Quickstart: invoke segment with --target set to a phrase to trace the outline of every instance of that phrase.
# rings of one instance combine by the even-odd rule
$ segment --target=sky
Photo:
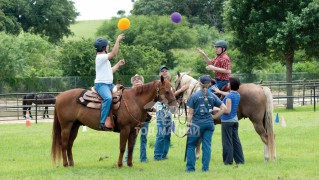
[[[120,10],[125,10],[127,16],[132,9],[133,8],[133,4],[132,0],[72,0],[74,3],[76,10],[76,11],[80,13],[80,17],[79,15],[76,20],[80,21],[83,20],[94,20],[107,19],[111,19],[111,17],[117,16],[117,12]]]

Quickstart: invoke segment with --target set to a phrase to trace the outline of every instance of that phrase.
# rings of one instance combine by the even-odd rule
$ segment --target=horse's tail
[[[275,137],[274,133],[273,114],[273,97],[271,91],[268,87],[263,87],[263,89],[267,99],[266,110],[264,118],[265,127],[268,138],[268,142],[267,146],[268,146],[269,157],[270,159],[268,160],[275,160],[276,153],[275,150]]]
[[[61,128],[59,120],[57,114],[56,107],[54,110],[54,119],[53,123],[52,138],[51,156],[52,162],[53,160],[54,165],[56,165],[56,161],[61,159],[62,146],[61,141]]]

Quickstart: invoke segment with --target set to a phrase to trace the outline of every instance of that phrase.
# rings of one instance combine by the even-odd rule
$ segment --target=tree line
[[[196,51],[197,46],[203,48],[210,57],[214,57],[213,42],[219,39],[225,39],[229,45],[228,53],[233,61],[232,73],[274,72],[286,72],[287,82],[292,82],[292,72],[300,71],[317,73],[319,65],[315,60],[319,54],[318,42],[319,34],[319,5],[318,0],[272,0],[268,1],[240,0],[205,0],[139,0],[134,3],[134,7],[129,18],[131,22],[131,27],[125,31],[126,39],[121,45],[121,50],[116,60],[126,58],[127,64],[117,72],[117,76],[131,74],[157,74],[159,65],[165,64],[176,71],[186,71],[191,70],[196,73],[209,73],[204,69],[205,64]],[[0,25],[1,36],[0,41],[1,77],[7,79],[18,77],[69,76],[94,76],[94,61],[95,53],[92,44],[95,39],[85,38],[75,41],[65,41],[63,37],[72,35],[70,28],[78,14],[75,9],[72,1],[62,0],[53,1],[45,0],[18,0],[14,2],[3,0],[0,3],[0,17],[2,21]],[[120,16],[105,21],[101,27],[97,30],[96,37],[102,36],[113,42],[121,31],[115,27]],[[169,15],[176,11],[183,15],[181,23],[175,24],[170,21]],[[293,92],[288,89],[287,95],[291,96]]]

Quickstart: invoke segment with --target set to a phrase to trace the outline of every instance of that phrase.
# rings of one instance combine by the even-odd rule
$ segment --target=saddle
[[[226,84],[222,87],[221,91],[228,92],[230,89],[229,85],[227,84],[229,83]],[[223,100],[224,96],[224,95],[217,93],[215,93],[219,99]],[[213,80],[212,78],[211,83],[213,85],[216,83],[214,78]]]
[[[97,109],[101,109],[101,104],[103,100],[93,87],[91,87],[91,90],[83,90],[83,91],[78,98],[78,102],[83,105],[89,108]],[[112,91],[112,109],[117,111],[120,105],[120,102],[124,88],[124,86],[122,85],[117,84],[113,90]]]

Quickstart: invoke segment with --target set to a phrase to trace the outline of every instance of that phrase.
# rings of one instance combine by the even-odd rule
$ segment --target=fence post
[[[316,84],[314,81],[313,86],[313,111],[316,112]]]
[[[37,125],[37,118],[38,104],[38,97],[36,95],[36,102],[35,100],[36,104],[35,102],[36,108],[35,114],[36,116],[35,121]]]
[[[302,105],[305,105],[305,90],[306,84],[306,80],[305,78],[304,78],[303,82],[304,80],[303,87],[303,98]]]

